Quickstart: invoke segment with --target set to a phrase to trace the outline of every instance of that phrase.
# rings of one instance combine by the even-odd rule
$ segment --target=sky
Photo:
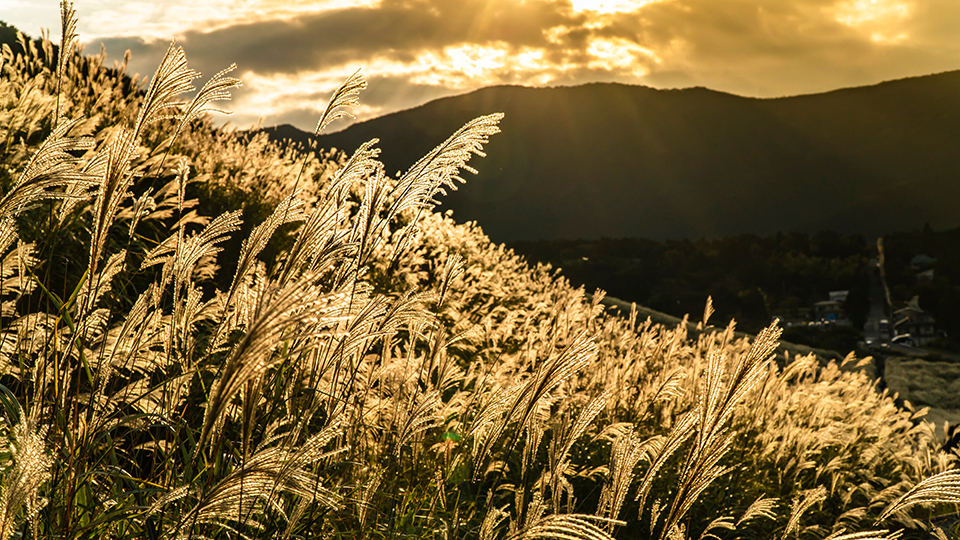
[[[415,106],[430,100],[497,84],[537,86],[573,85],[591,82],[616,82],[666,88],[700,86],[744,96],[773,97],[811,93],[960,69],[960,0],[205,0],[201,1],[163,0],[133,2],[91,0],[75,2],[80,40],[90,55],[104,45],[109,58],[120,60],[127,49],[132,52],[128,72],[150,77],[173,38],[183,47],[191,67],[208,77],[235,62],[243,86],[224,107],[235,112],[227,121],[240,128],[289,123],[311,132],[333,89],[359,68],[370,83],[356,112],[359,121]],[[0,19],[34,36],[47,27],[55,41],[60,38],[59,3],[53,0],[0,0]],[[330,130],[346,127],[342,120]]]

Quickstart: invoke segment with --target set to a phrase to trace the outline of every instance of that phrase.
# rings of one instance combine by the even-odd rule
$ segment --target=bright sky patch
[[[836,21],[849,26],[860,26],[866,24],[888,24],[898,22],[910,16],[913,7],[911,2],[907,2],[900,0],[851,0],[840,3],[836,8]]]
[[[575,12],[590,11],[601,13],[614,13],[623,12],[630,13],[638,11],[645,5],[661,1],[663,0],[571,0],[572,5]]]

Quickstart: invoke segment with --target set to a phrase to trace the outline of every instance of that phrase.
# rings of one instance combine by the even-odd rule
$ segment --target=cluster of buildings
[[[891,341],[898,344],[921,347],[938,337],[935,316],[919,307],[919,297],[915,296],[904,307],[887,312],[891,317],[879,320],[879,340],[884,341]],[[843,308],[849,295],[849,290],[829,291],[827,299],[814,303],[812,308],[800,308],[799,318],[796,313],[793,318],[779,317],[785,326],[823,326],[828,325],[851,326],[852,322]],[[925,254],[921,254],[912,259],[910,265],[918,284],[933,282],[936,259]],[[875,317],[872,324],[877,324]]]
[[[829,299],[815,303],[813,307],[814,321],[823,324],[835,324],[849,327],[852,323],[843,309],[843,305],[849,294],[848,290],[841,291],[832,291],[828,293]]]
[[[908,302],[907,306],[893,312],[893,325],[886,324],[888,336],[883,336],[883,321],[881,321],[881,338],[904,342],[914,346],[922,346],[936,337],[936,331],[935,318],[929,313],[919,307],[919,298],[915,296]],[[889,333],[892,328],[892,334]]]
[[[918,347],[926,344],[937,337],[936,330],[936,321],[932,314],[923,310],[919,304],[919,297],[915,296],[905,306],[892,312],[893,324],[881,322],[881,339],[888,339]],[[910,266],[915,275],[918,284],[933,281],[936,259],[925,254],[920,254],[911,259]]]

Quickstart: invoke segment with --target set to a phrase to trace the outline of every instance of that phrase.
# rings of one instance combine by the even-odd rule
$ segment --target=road
[[[870,307],[864,329],[864,339],[867,344],[877,344],[882,342],[879,329],[880,321],[886,318],[885,309],[885,296],[879,273],[878,258],[874,258],[869,261],[867,270],[869,282],[869,289]]]

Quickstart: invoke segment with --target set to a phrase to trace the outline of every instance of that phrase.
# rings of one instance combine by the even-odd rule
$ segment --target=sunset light
[[[347,539],[544,540],[960,539],[960,38],[960,0],[0,0],[0,540],[210,540]]]
[[[609,39],[600,38],[592,40],[586,51],[594,58],[588,64],[589,68],[611,71],[625,70],[636,76],[641,77],[649,73],[649,69],[644,65],[644,61],[650,60],[659,64],[659,60],[654,52],[629,41],[617,38]]]
[[[631,13],[637,11],[646,5],[659,2],[664,0],[571,0],[572,5],[575,12],[590,11],[601,13],[615,13],[622,12]]]
[[[839,4],[836,8],[836,21],[849,26],[858,26],[868,24],[888,24],[901,21],[909,16],[913,9],[913,3],[901,0],[850,0]]]
[[[211,74],[236,61],[244,81],[235,98],[251,107],[239,107],[230,121],[245,126],[261,118],[308,126],[324,106],[323,96],[357,68],[380,81],[376,101],[368,101],[357,116],[362,119],[415,105],[429,99],[493,85],[576,85],[600,80],[663,87],[702,86],[740,95],[769,97],[818,92],[858,84],[873,84],[893,77],[956,69],[960,64],[956,28],[960,27],[960,4],[945,1],[943,10],[914,0],[544,0],[232,0],[132,2],[103,0],[77,3],[79,40],[94,52],[102,42],[111,62],[130,50],[129,72],[146,76],[154,70],[172,38],[183,46],[192,67]],[[54,3],[29,3],[24,0],[0,0],[0,13],[20,28],[38,35],[40,27],[59,28],[59,15]]]

